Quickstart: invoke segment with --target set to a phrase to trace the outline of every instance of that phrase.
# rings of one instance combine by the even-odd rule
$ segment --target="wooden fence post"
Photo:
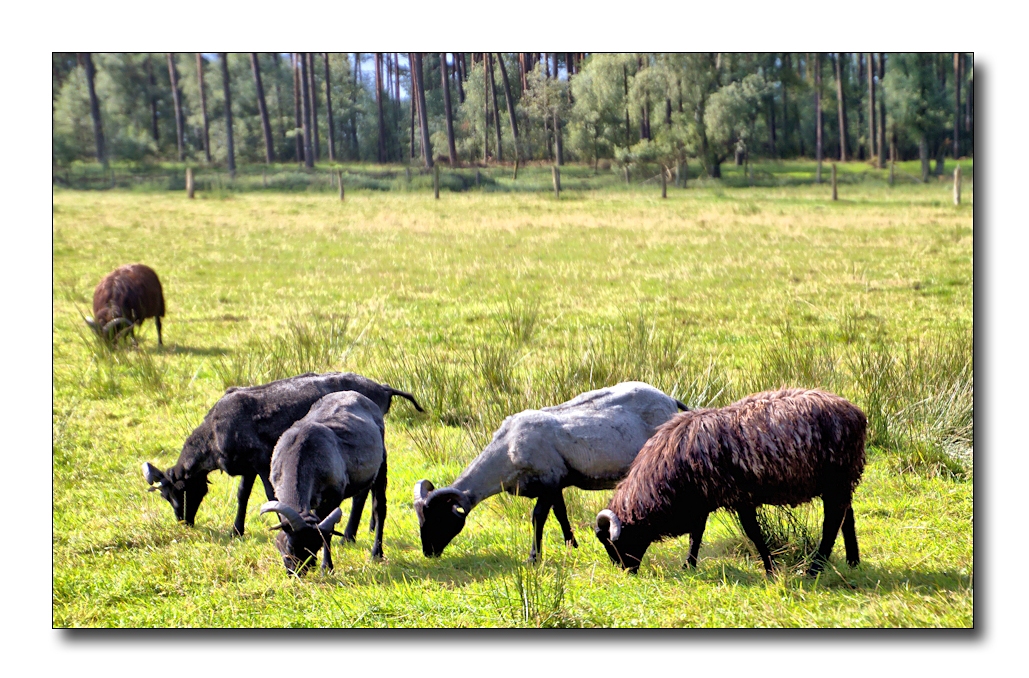
[[[894,185],[894,176],[895,164],[893,159],[891,157],[889,172],[889,177],[888,182],[891,187]]]
[[[660,171],[661,179],[661,195],[662,199],[666,199],[667,197],[666,174],[663,166]]]
[[[189,199],[194,199],[194,179],[193,172],[192,168],[188,167],[186,169],[186,187],[187,195]]]
[[[513,180],[517,180],[518,171],[519,167],[519,159],[516,153],[516,155],[514,163]]]
[[[838,198],[837,189],[837,168],[836,163],[832,163],[831,173],[832,195],[832,200],[836,202]]]
[[[337,170],[336,175],[339,188],[339,197],[342,203],[345,198],[344,187],[342,179],[342,170]]]
[[[475,184],[477,188],[480,187],[481,183],[481,174],[480,170],[476,169],[475,176]]]
[[[624,171],[624,176],[626,186],[630,185],[629,169],[627,165],[623,167]]]
[[[560,186],[560,170],[555,164],[552,168],[553,183],[555,195],[555,198],[559,199],[561,187]]]
[[[961,197],[961,170],[960,165],[955,167],[954,174],[954,178],[953,197],[955,205],[960,205]]]
[[[440,176],[439,164],[434,164],[433,173],[433,180],[434,198],[438,200],[439,198]]]

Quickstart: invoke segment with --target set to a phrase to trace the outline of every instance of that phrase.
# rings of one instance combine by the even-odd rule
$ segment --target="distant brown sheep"
[[[861,410],[843,398],[817,390],[787,389],[750,395],[724,409],[699,409],[678,414],[658,429],[641,450],[623,481],[616,488],[608,508],[598,514],[595,532],[614,563],[635,573],[647,548],[654,541],[691,533],[691,546],[686,565],[694,568],[708,515],[720,507],[736,511],[745,532],[757,548],[767,572],[772,572],[771,555],[757,523],[755,507],[768,504],[796,506],[821,495],[825,509],[821,542],[808,573],[815,574],[825,566],[841,525],[848,564],[857,565],[859,557],[851,499],[863,471],[866,418]]]
[[[135,340],[133,329],[148,318],[154,317],[158,335],[158,344],[163,346],[161,318],[165,315],[165,305],[161,283],[156,273],[144,264],[132,264],[119,267],[104,277],[95,289],[93,299],[93,318],[85,320],[93,330],[104,339],[112,341],[123,336],[126,331]]]

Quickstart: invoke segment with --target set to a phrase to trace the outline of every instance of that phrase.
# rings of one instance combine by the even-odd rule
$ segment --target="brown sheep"
[[[657,430],[638,454],[625,478],[616,488],[608,507],[598,514],[595,532],[614,563],[635,573],[650,543],[690,532],[691,544],[686,566],[695,567],[707,516],[720,507],[736,511],[746,535],[755,543],[767,573],[772,571],[771,555],[757,523],[755,507],[768,504],[796,506],[821,495],[824,508],[822,540],[807,573],[818,574],[827,561],[841,525],[848,564],[857,566],[859,559],[851,497],[864,469],[866,417],[859,408],[839,396],[816,390],[785,389],[751,395],[724,408],[693,410],[676,415]]]
[[[85,320],[96,333],[108,341],[116,340],[127,332],[134,340],[134,326],[140,326],[146,318],[154,318],[158,335],[158,346],[163,345],[161,320],[165,313],[165,305],[161,283],[153,269],[143,264],[132,264],[119,267],[105,276],[95,288],[93,300],[93,318]]]

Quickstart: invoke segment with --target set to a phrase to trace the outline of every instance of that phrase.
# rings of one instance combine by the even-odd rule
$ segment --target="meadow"
[[[841,167],[840,201],[831,202],[829,184],[812,185],[810,162],[757,165],[754,179],[729,166],[722,181],[691,179],[685,189],[669,185],[665,201],[655,181],[623,183],[621,173],[582,167],[564,168],[560,200],[549,191],[550,168],[525,168],[514,182],[506,170],[445,172],[440,200],[433,200],[430,176],[402,170],[345,168],[346,200],[341,202],[326,174],[244,172],[236,180],[199,174],[197,199],[187,200],[174,166],[100,190],[82,190],[72,171],[53,191],[53,625],[59,627],[972,627],[973,618],[973,181],[968,162],[961,206],[952,205],[950,181],[915,182],[913,165],[891,186],[883,173],[856,162]],[[863,563],[848,568],[838,539],[830,567],[816,580],[800,573],[820,530],[821,504],[762,512],[782,567],[771,579],[731,514],[712,515],[696,571],[683,570],[687,537],[651,546],[637,577],[611,566],[591,527],[611,492],[564,491],[579,549],[566,549],[555,520],[548,521],[540,564],[528,565],[532,500],[500,494],[484,501],[439,560],[422,557],[411,489],[423,477],[446,486],[481,449],[506,415],[560,402],[587,390],[631,379],[644,380],[695,407],[724,405],[750,392],[786,385],[826,388],[852,400],[868,414],[868,464],[853,501]],[[328,370],[353,371],[416,394],[425,415],[398,399],[386,419],[389,480],[384,563],[370,561],[371,534],[362,529],[355,544],[334,543],[335,572],[289,578],[272,543],[271,517],[257,515],[264,491],[254,489],[243,539],[230,537],[237,481],[217,472],[193,529],[177,523],[160,494],[148,493],[139,467],[147,460],[164,469],[174,463],[185,438],[227,387]],[[106,271],[139,260],[160,274],[168,306],[161,349],[151,320],[138,332],[139,346],[110,350],[97,342],[80,317],[91,314],[92,289]]]

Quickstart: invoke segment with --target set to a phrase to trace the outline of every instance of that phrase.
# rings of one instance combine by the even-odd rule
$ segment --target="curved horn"
[[[287,521],[294,532],[308,527],[308,523],[306,523],[297,511],[291,507],[279,501],[270,501],[265,503],[261,506],[260,513],[262,515],[268,512],[274,511]]]
[[[146,481],[150,486],[156,483],[160,483],[163,479],[163,474],[149,462],[144,462],[142,466],[143,474]]]
[[[414,499],[415,503],[424,503],[431,492],[435,489],[433,483],[426,479],[424,479],[417,482],[414,487]]]
[[[447,487],[434,491],[432,495],[434,502],[442,501],[446,501],[446,498],[455,497],[461,509],[466,513],[471,510],[471,504],[466,494],[462,491],[455,488]]]
[[[317,525],[318,529],[323,532],[328,532],[333,531],[334,526],[342,519],[342,512],[341,508],[337,507],[323,520]]]
[[[127,326],[131,326],[132,322],[125,318],[116,318],[104,325],[103,330],[104,333],[109,333],[113,327],[115,332],[120,331]]]
[[[84,319],[86,324],[95,332],[99,331],[96,321],[91,317],[85,317]]]
[[[609,534],[609,539],[613,542],[618,540],[622,527],[621,522],[617,515],[613,513],[610,509],[604,509],[598,513],[596,521],[599,529],[607,529]]]

